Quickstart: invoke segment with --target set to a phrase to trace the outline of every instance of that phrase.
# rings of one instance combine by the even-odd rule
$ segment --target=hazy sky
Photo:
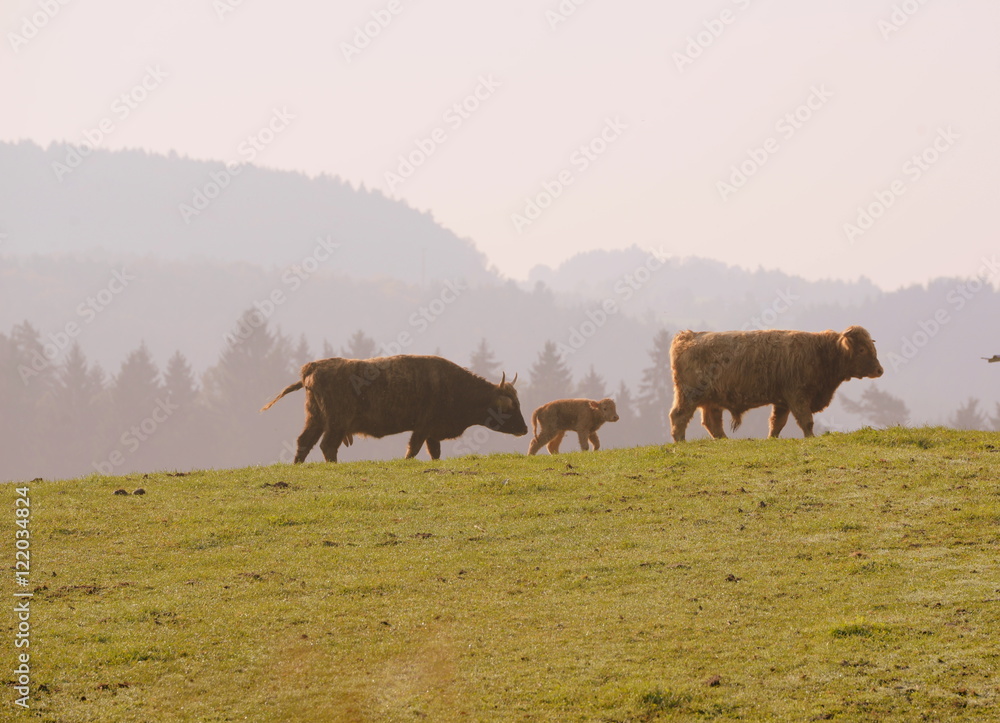
[[[131,148],[335,175],[404,200],[475,243],[503,273],[521,279],[535,263],[555,264],[581,250],[639,245],[682,256],[701,255],[749,267],[775,267],[810,278],[867,276],[887,289],[944,274],[973,275],[986,257],[999,253],[997,201],[1000,190],[1000,5],[994,0],[827,0],[723,0],[681,3],[646,0],[506,0],[502,4],[449,0],[342,0],[335,3],[194,0],[148,3],[120,0],[8,0],[0,4],[5,41],[0,52],[0,139],[84,142],[88,136],[106,149]]]

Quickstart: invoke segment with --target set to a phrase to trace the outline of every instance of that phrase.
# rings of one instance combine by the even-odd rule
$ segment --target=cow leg
[[[323,426],[321,420],[312,416],[308,416],[306,420],[306,425],[297,440],[297,451],[294,460],[295,464],[303,463],[308,455],[319,439],[323,432]]]
[[[436,460],[440,458],[441,454],[441,444],[440,440],[432,439],[428,439],[426,442],[426,446],[432,460]]]
[[[550,454],[555,454],[559,453],[559,448],[564,436],[565,431],[558,431],[546,445],[546,447]]]
[[[329,462],[337,462],[337,458],[338,450],[344,438],[343,432],[328,428],[323,437],[320,447],[326,461]]]
[[[595,452],[600,449],[600,442],[596,432],[593,432],[589,435],[589,439],[593,446]]]
[[[786,423],[789,415],[789,409],[786,405],[774,404],[769,421],[769,437],[773,438],[777,438],[780,434]]]
[[[544,446],[551,443],[550,440],[552,440],[555,435],[550,431],[543,428],[540,433],[530,441],[528,453],[530,455],[535,455]]]
[[[792,405],[791,412],[806,438],[814,436],[813,427],[813,415],[808,406],[800,405]]]
[[[408,445],[406,458],[414,458],[418,453],[426,440],[426,438],[415,430],[411,435]]]
[[[723,422],[723,408],[712,405],[701,406],[702,424],[714,439],[726,438]]]
[[[697,407],[687,404],[679,403],[679,399],[675,399],[674,405],[670,412],[671,428],[672,436],[675,442],[681,442],[685,441],[686,429]]]

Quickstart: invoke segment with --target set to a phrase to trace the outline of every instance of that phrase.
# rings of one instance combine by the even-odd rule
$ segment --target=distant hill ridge
[[[358,278],[388,277],[417,284],[437,279],[461,279],[471,283],[498,282],[499,278],[473,244],[441,226],[433,217],[374,191],[354,187],[337,177],[323,176],[312,178],[300,173],[158,155],[136,150],[110,151],[57,143],[44,148],[32,142],[0,143],[0,229],[6,236],[0,250],[16,254],[70,252],[99,249],[111,252],[179,259],[195,256],[267,266],[296,264],[309,256],[320,238],[337,244],[335,269]]]

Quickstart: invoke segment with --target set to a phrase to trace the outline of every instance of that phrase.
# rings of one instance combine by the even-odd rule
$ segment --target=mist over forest
[[[859,324],[871,330],[886,374],[878,381],[852,380],[841,387],[831,408],[816,416],[819,428],[845,431],[866,425],[931,424],[1000,429],[999,367],[981,359],[1000,352],[994,333],[1000,261],[983,257],[961,278],[938,278],[926,284],[886,292],[868,281],[810,281],[773,270],[741,268],[712,260],[675,256],[668,226],[658,247],[581,253],[556,268],[536,266],[526,280],[504,279],[473,244],[401,202],[337,179],[245,166],[234,175],[224,165],[178,157],[23,142],[0,147],[0,301],[0,477],[7,479],[239,466],[287,461],[302,423],[302,396],[288,398],[262,416],[259,407],[297,377],[299,365],[316,358],[400,353],[440,354],[494,380],[517,373],[524,417],[538,404],[563,396],[615,397],[623,420],[600,430],[605,447],[669,442],[666,414],[672,398],[666,349],[677,329],[793,328],[813,331]],[[443,454],[526,450],[528,441],[476,429],[444,445]],[[379,441],[360,439],[340,457],[344,460],[403,456],[405,435]],[[764,436],[767,409],[747,416],[741,435]]]

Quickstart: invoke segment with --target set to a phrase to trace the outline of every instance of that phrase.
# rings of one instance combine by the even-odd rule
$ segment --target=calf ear
[[[496,405],[497,409],[501,412],[508,412],[512,410],[514,406],[513,400],[509,396],[501,394],[497,396]]]
[[[589,400],[588,405],[593,409],[598,410],[600,409],[600,405],[597,401]]]

